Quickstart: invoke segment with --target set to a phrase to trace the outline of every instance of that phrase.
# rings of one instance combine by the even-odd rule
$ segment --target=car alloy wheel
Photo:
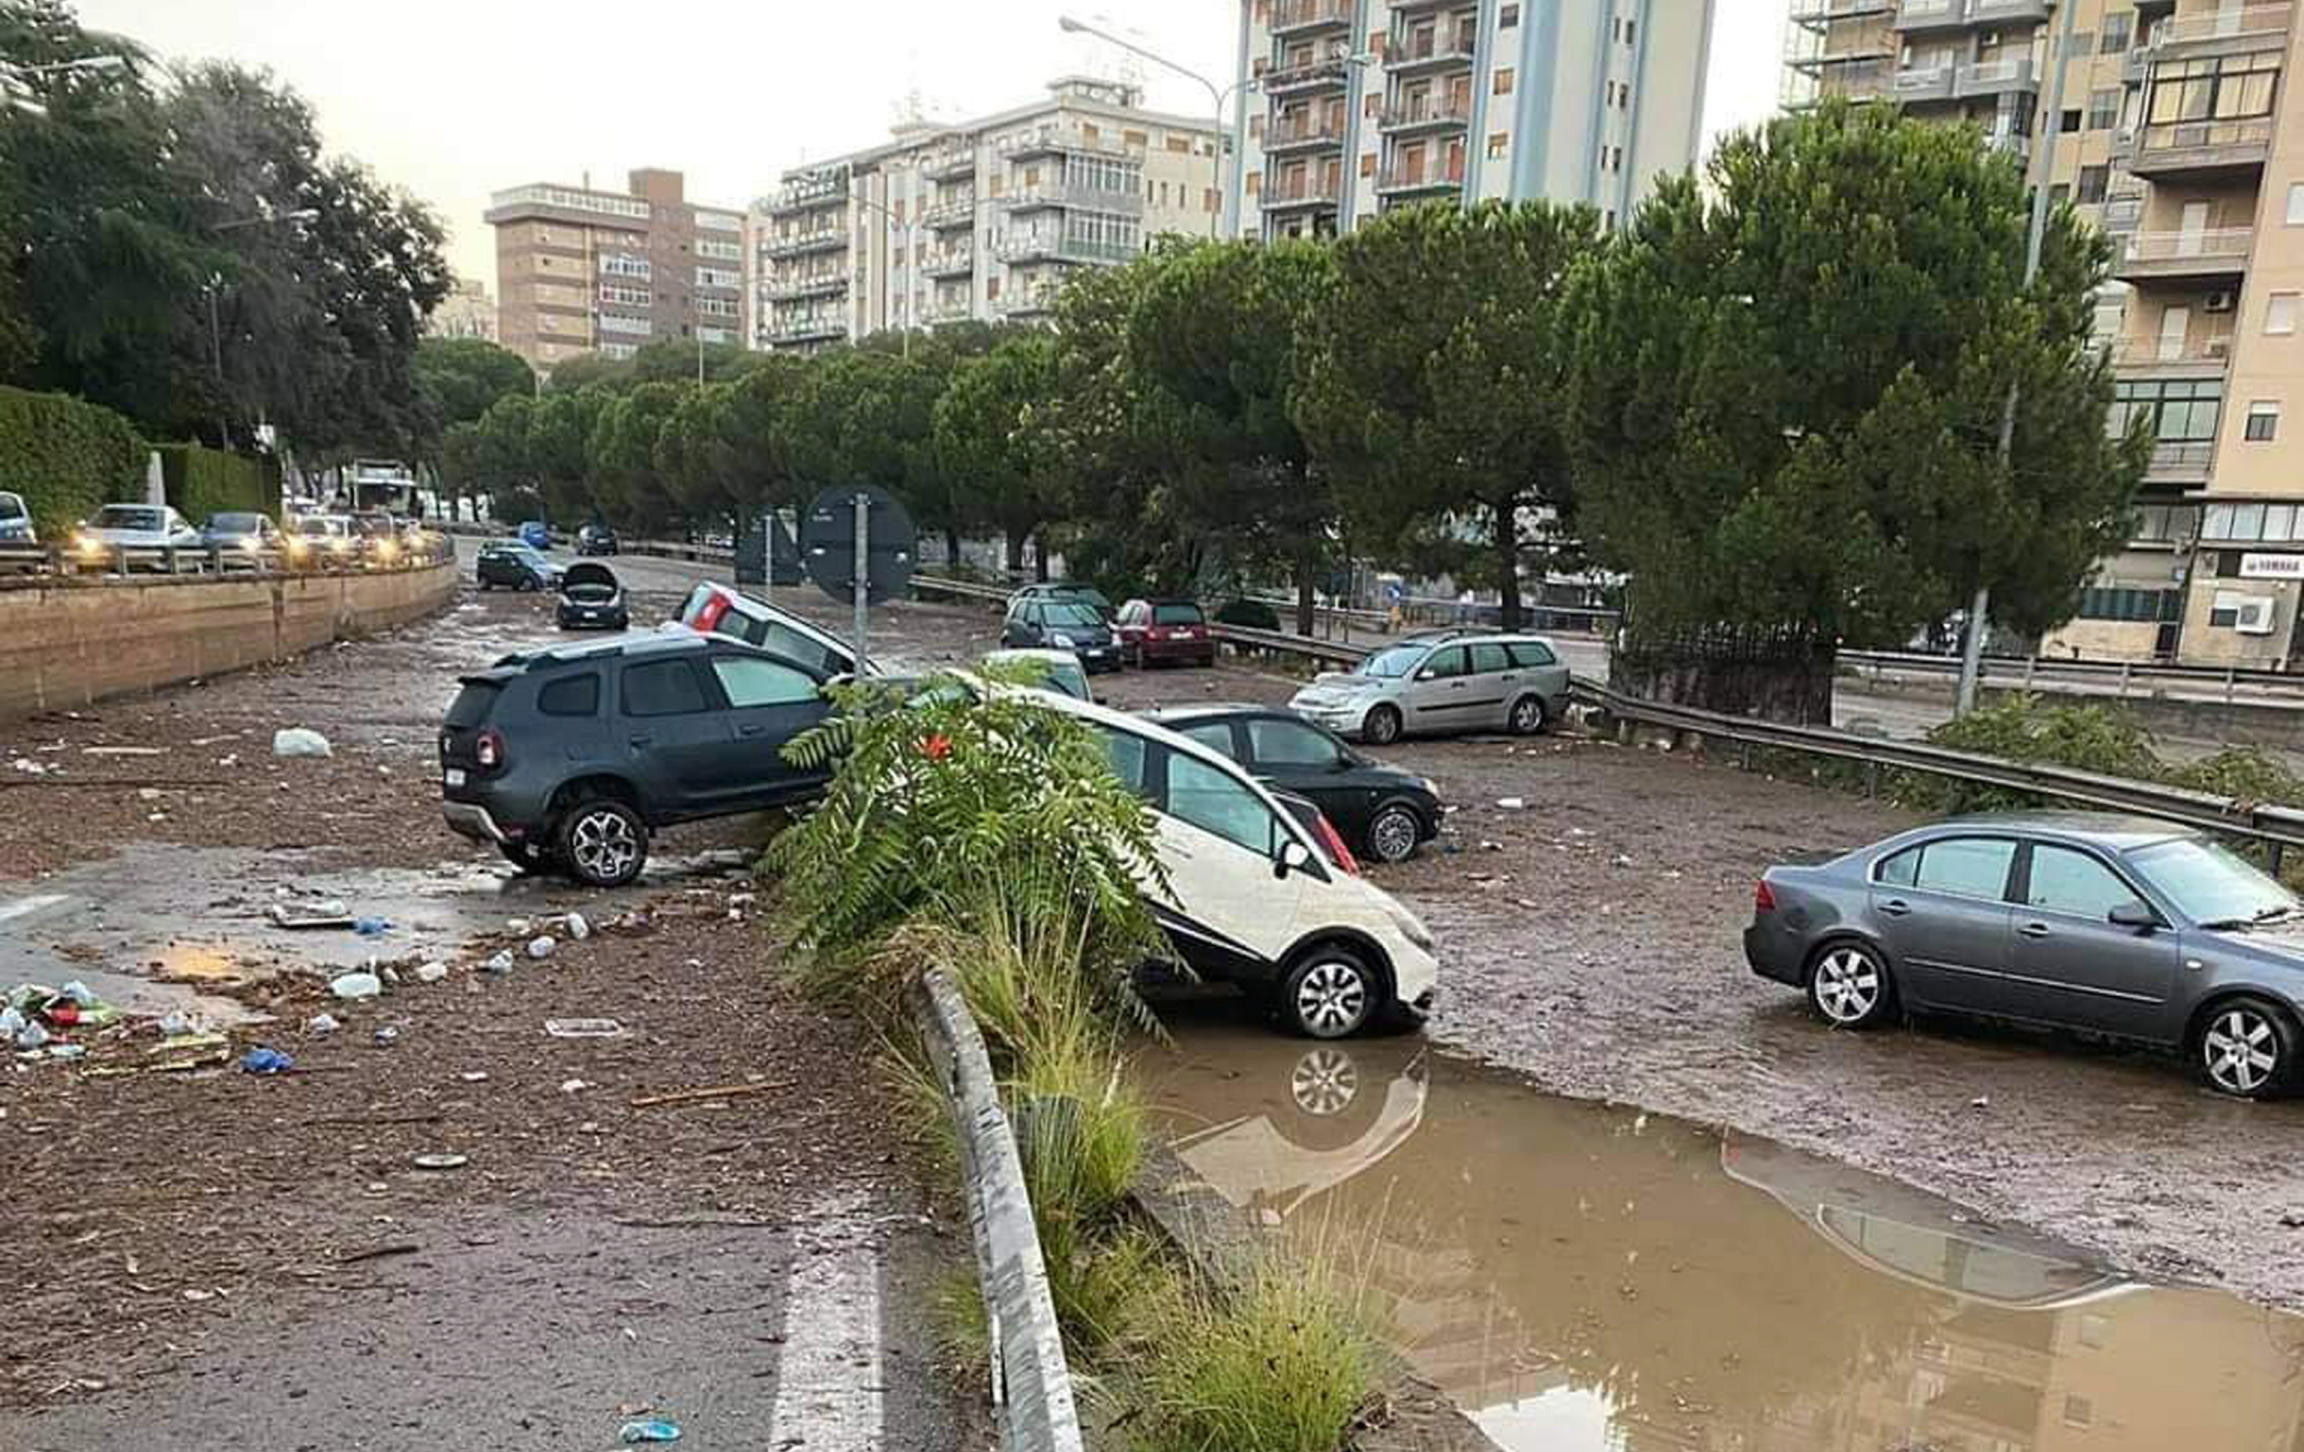
[[[1374,745],[1385,745],[1397,740],[1401,732],[1401,718],[1397,709],[1389,705],[1379,705],[1372,708],[1366,715],[1363,722],[1362,735],[1367,742]]]
[[[2276,1012],[2267,1005],[2248,1000],[2220,1005],[2210,1018],[2200,1038],[2201,1065],[2212,1087],[2223,1093],[2248,1098],[2264,1097],[2280,1084],[2287,1071],[2291,1037]]]
[[[1371,973],[1357,958],[1340,950],[1322,949],[1311,956],[1289,976],[1285,991],[1285,1007],[1294,1029],[1310,1038],[1339,1039],[1358,1031],[1370,1017],[1375,997]]]
[[[1400,863],[1412,856],[1420,840],[1420,825],[1413,811],[1405,805],[1393,804],[1382,808],[1370,822],[1366,836],[1366,846],[1371,859],[1385,863]]]
[[[596,801],[576,808],[565,830],[565,856],[577,876],[595,886],[618,886],[636,877],[645,858],[645,836],[630,808],[615,801]]]
[[[1547,711],[1541,697],[1525,696],[1514,702],[1509,715],[1509,727],[1514,734],[1525,735],[1540,734],[1547,723]]]
[[[1323,1118],[1332,1117],[1349,1107],[1359,1093],[1359,1081],[1356,1064],[1347,1052],[1333,1048],[1315,1048],[1299,1057],[1291,1076],[1291,1095],[1298,1108],[1308,1115]]]
[[[1864,1027],[1879,1020],[1891,998],[1888,972],[1875,954],[1859,944],[1843,943],[1830,947],[1816,963],[1810,982],[1810,998],[1818,1010],[1833,1024],[1845,1027]]]

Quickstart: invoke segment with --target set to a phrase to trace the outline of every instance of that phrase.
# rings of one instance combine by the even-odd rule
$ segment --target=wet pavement
[[[2136,1280],[2060,1242],[1983,1220],[1933,1196],[1753,1137],[1720,1133],[1634,1108],[1553,1097],[1411,1037],[1324,1046],[1278,1037],[1221,1000],[1168,1009],[1177,1042],[1139,1062],[1178,1155],[1254,1223],[1312,1248],[1357,1284],[1392,1342],[1510,1452],[1638,1452],[1668,1448],[1834,1452],[2163,1452],[2176,1448],[2292,1450],[2304,1440],[2304,1321],[2209,1290]]]

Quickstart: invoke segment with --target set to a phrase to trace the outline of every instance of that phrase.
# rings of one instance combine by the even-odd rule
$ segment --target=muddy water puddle
[[[1320,1045],[1278,1038],[1225,1012],[1195,1007],[1179,1017],[1175,1049],[1147,1053],[1141,1066],[1175,1151],[1252,1223],[1336,1257],[1398,1349],[1511,1452],[1822,1452],[2136,1452],[2304,1450],[2304,1322],[2210,1290],[2143,1283],[2057,1242],[1980,1220],[1937,1198],[1778,1146],[1627,1109],[1554,1098],[1409,1038]]]

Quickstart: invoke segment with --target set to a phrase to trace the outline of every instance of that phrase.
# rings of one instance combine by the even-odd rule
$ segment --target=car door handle
[[[1899,899],[1891,899],[1881,904],[1878,909],[1884,916],[1899,917],[1907,914],[1911,910],[1909,904]]]
[[[2020,935],[2032,939],[2040,939],[2050,936],[2052,931],[2048,924],[2037,922],[2031,922],[2020,926],[2017,930]]]
[[[629,745],[635,749],[644,749],[655,743],[652,735],[634,735],[629,738]]]
[[[768,728],[764,725],[755,723],[740,725],[737,733],[740,737],[755,738],[768,734]]]

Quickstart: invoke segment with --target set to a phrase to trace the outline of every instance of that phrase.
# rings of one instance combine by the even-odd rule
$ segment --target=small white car
[[[1144,720],[1057,693],[1032,690],[1031,699],[1084,721],[1102,736],[1115,771],[1155,809],[1168,891],[1148,894],[1148,902],[1182,960],[1203,978],[1233,983],[1267,1002],[1283,1025],[1305,1036],[1334,1040],[1389,1021],[1421,1022],[1431,1009],[1439,975],[1434,940],[1420,920],[1388,893],[1330,861],[1310,832],[1244,769],[1213,749]]]
[[[717,634],[740,640],[807,665],[817,666],[834,675],[856,675],[857,665],[852,646],[800,617],[725,585],[709,581],[696,586],[671,624],[703,634]],[[868,677],[882,674],[878,662],[867,660],[864,673]]]
[[[73,548],[83,564],[102,564],[118,549],[143,550],[173,547],[185,550],[203,549],[202,535],[175,509],[164,505],[114,503],[105,505],[74,532]]]

